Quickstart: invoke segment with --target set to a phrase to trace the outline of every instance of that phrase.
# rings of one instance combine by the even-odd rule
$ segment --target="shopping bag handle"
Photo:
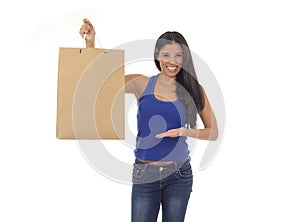
[[[80,55],[82,53],[82,49],[86,47],[86,34],[85,32],[83,36],[82,47],[80,49]],[[96,33],[95,35],[99,46],[101,49],[101,43],[98,35]]]

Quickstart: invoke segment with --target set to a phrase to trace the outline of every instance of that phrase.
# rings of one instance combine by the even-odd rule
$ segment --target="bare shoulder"
[[[127,74],[129,75],[125,75],[125,82],[126,84],[132,82],[133,80],[135,84],[136,83],[147,81],[150,80],[148,79],[150,78],[142,74]]]
[[[138,99],[141,94],[142,94],[146,87],[149,80],[149,77],[146,76],[141,74],[128,74],[130,75],[125,75],[125,87],[126,93],[131,93],[135,94]]]

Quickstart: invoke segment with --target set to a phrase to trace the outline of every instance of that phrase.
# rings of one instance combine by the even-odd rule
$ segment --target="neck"
[[[176,84],[176,76],[172,77],[169,76],[163,73],[160,73],[159,76],[159,81],[162,83],[167,85]]]

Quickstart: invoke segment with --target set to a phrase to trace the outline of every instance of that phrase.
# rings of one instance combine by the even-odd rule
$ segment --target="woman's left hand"
[[[184,136],[185,128],[181,127],[181,128],[172,129],[167,131],[163,133],[158,134],[157,133],[156,138],[160,139],[166,137],[173,137]]]

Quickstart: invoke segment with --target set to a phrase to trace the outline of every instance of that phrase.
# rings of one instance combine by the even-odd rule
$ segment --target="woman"
[[[218,129],[215,117],[204,90],[198,82],[190,52],[187,42],[179,32],[166,32],[159,37],[156,43],[154,53],[154,59],[156,66],[160,72],[150,78],[140,74],[125,75],[125,92],[134,94],[138,102],[138,112],[137,116],[138,130],[135,153],[136,160],[134,164],[132,194],[132,210],[131,214],[133,222],[156,222],[161,204],[162,207],[162,222],[183,222],[193,184],[193,176],[190,161],[188,145],[186,141],[187,137],[191,137],[206,140],[216,140],[218,136]],[[81,36],[86,35],[86,47],[95,47],[95,31],[89,19],[84,19],[80,32]],[[204,125],[204,129],[196,129],[196,123],[197,115],[199,115]]]

